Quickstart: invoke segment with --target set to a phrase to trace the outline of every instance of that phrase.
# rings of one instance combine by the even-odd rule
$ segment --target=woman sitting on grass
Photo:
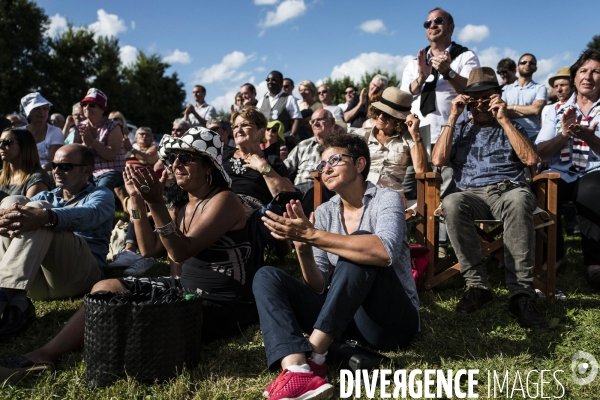
[[[388,350],[407,345],[419,329],[419,300],[411,269],[403,202],[399,194],[387,188],[378,188],[366,180],[370,165],[369,148],[362,138],[354,135],[330,135],[319,148],[322,161],[317,168],[327,189],[338,193],[332,199],[320,206],[309,219],[304,215],[299,201],[287,204],[287,213],[282,217],[269,211],[263,220],[275,238],[293,240],[297,252],[304,284],[277,268],[263,267],[257,273],[253,283],[253,291],[257,302],[269,369],[276,369],[280,363],[283,373],[265,389],[265,395],[272,399],[325,399],[331,397],[334,387],[323,380],[327,374],[325,359],[329,346],[335,338],[353,339],[377,349]],[[330,264],[335,267],[330,277]],[[310,335],[308,339],[304,337],[303,332]]]
[[[170,259],[183,263],[182,277],[136,278],[132,277],[99,281],[93,288],[91,292],[148,292],[155,286],[199,289],[203,291],[203,319],[202,342],[237,334],[245,327],[257,321],[256,307],[251,293],[252,269],[247,263],[250,252],[244,210],[236,195],[229,190],[230,179],[223,169],[221,161],[222,144],[219,135],[203,127],[191,129],[180,138],[164,135],[159,152],[166,164],[171,166],[178,185],[187,192],[189,200],[185,205],[168,210],[163,199],[163,186],[151,168],[135,170],[128,166],[123,175],[130,198],[129,207],[141,251],[144,256],[155,256],[166,250]],[[0,360],[0,382],[10,377],[17,379],[25,373],[53,369],[56,361],[59,357],[83,345],[85,316],[83,306],[75,314],[55,338],[39,349],[19,357]],[[151,228],[144,209],[145,202],[149,205],[150,213],[156,224],[156,234]]]
[[[47,191],[54,188],[54,181],[47,172],[43,170],[40,164],[35,140],[32,134],[28,130],[22,129],[5,129],[0,136],[0,157],[2,161],[2,169],[0,172],[0,200],[10,195],[21,195],[31,198],[36,194],[43,191]]]

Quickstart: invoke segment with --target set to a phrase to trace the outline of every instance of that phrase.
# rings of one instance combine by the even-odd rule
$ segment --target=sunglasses
[[[74,167],[90,165],[88,164],[84,164],[64,163],[57,163],[51,162],[52,170],[54,170],[58,168],[62,171],[68,172],[74,169]]]
[[[521,65],[523,65],[528,64],[534,66],[538,65],[537,64],[535,61],[523,60],[518,63]]]
[[[379,119],[380,115],[384,120],[389,120],[394,119],[394,117],[387,113],[381,110],[376,110],[376,114]]]
[[[430,20],[425,21],[423,25],[425,29],[429,29],[433,22],[434,23],[437,25],[439,25],[443,23],[444,22],[444,18],[442,17],[437,17],[436,19]]]
[[[316,92],[319,94],[317,95],[327,94],[328,92],[328,90],[322,90],[324,91],[320,91]]]
[[[179,163],[185,166],[189,165],[193,160],[199,158],[189,153],[183,152],[181,153],[169,153],[167,156],[168,162],[172,165],[174,164],[175,160],[179,160]]]
[[[342,160],[344,156],[347,157],[351,158],[353,160],[358,157],[354,156],[340,153],[341,154],[335,154],[330,157],[327,161],[323,161],[319,163],[316,167],[317,172],[322,173],[323,173],[326,166],[328,164],[332,167],[334,167],[338,165]]]
[[[291,85],[283,85],[282,88],[289,89],[287,88],[291,88]]]
[[[82,103],[82,108],[87,108],[85,107],[93,109],[96,108],[96,104],[92,103],[84,103],[83,105]]]
[[[266,82],[277,82],[278,80],[278,78],[268,78],[267,77]]]
[[[356,91],[353,90],[351,91],[344,92],[346,96],[347,95],[352,95],[356,94]]]
[[[488,97],[487,98],[477,99],[472,98],[468,98],[467,103],[470,106],[476,106],[480,103],[485,104],[490,102],[492,98]]]
[[[312,119],[309,121],[310,125],[315,125],[317,122],[322,123],[323,123],[328,119],[324,117],[320,117],[322,118],[318,118]]]
[[[15,140],[7,139],[2,139],[4,140],[0,140],[0,146],[5,147],[9,147],[12,143],[16,143],[18,144],[19,142]]]
[[[508,73],[508,70],[500,70],[500,69],[496,71],[498,75],[504,75]]]

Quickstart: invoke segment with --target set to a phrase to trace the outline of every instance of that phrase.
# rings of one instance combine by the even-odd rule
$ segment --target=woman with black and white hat
[[[371,104],[376,123],[374,127],[355,130],[355,134],[363,136],[369,147],[371,158],[371,168],[367,179],[379,187],[386,187],[396,191],[404,198],[403,185],[404,177],[408,166],[414,165],[415,172],[426,172],[428,167],[427,154],[419,132],[419,120],[416,114],[410,114],[412,95],[395,87],[385,89],[380,100]]]

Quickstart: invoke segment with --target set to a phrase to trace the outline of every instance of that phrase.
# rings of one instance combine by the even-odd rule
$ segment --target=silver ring
[[[148,193],[150,191],[150,187],[147,185],[141,185],[139,189],[142,193]]]

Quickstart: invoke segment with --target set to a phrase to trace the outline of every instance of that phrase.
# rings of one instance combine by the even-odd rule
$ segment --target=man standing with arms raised
[[[189,121],[192,126],[201,126],[206,127],[206,122],[217,117],[216,109],[212,106],[205,102],[206,90],[202,85],[196,85],[193,89],[193,94],[195,101],[195,105],[187,104],[184,113],[184,120]]]

